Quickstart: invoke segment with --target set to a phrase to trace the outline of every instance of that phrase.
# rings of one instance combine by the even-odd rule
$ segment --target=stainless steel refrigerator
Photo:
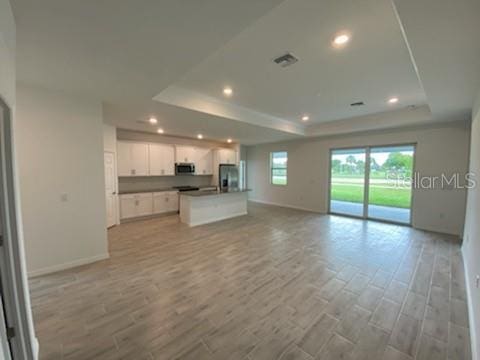
[[[219,186],[220,190],[224,190],[228,188],[239,188],[239,171],[237,165],[225,164],[219,164]]]

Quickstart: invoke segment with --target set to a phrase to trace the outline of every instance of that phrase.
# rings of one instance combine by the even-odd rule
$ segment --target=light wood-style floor
[[[180,224],[177,215],[121,225],[109,231],[111,259],[87,266],[34,279],[30,282],[35,323],[41,350],[41,359],[135,359],[249,360],[374,359],[396,360],[411,359],[470,359],[470,349],[464,274],[460,249],[455,238],[383,223],[315,214],[288,209],[250,204],[248,216],[194,228]]]

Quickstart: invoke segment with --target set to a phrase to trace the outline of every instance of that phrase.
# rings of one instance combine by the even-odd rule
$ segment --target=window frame
[[[270,184],[274,186],[279,186],[283,187],[288,185],[288,151],[284,150],[281,150],[277,151],[271,151],[269,155],[270,161],[269,168],[270,166],[270,172],[269,176],[270,180]],[[274,167],[273,161],[275,153],[285,153],[286,157],[286,164],[285,168],[282,168]],[[284,184],[274,183],[273,178],[273,174],[274,170],[285,170],[285,182]]]

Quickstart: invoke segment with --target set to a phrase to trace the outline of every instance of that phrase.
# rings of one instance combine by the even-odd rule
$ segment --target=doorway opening
[[[412,200],[412,180],[414,169],[415,144],[402,145],[378,146],[343,149],[332,149],[330,156],[329,209],[330,213],[385,221],[404,224],[411,224]]]

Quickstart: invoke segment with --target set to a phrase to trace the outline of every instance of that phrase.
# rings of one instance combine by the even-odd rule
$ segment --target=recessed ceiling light
[[[388,102],[388,103],[393,104],[397,103],[399,100],[397,97],[393,97],[389,99]]]
[[[199,139],[203,139],[203,135],[202,134],[198,134],[197,137]]]
[[[337,47],[342,46],[349,42],[350,38],[350,36],[349,35],[345,33],[341,33],[341,34],[336,35],[333,41],[333,45]]]
[[[310,119],[308,115],[303,115],[301,119],[303,120],[301,121],[308,121]]]
[[[231,96],[233,93],[233,89],[230,87],[225,87],[223,90],[224,95],[229,96]]]
[[[227,140],[228,143],[232,143],[232,139],[230,138],[228,139]]]
[[[162,134],[164,133],[164,130],[162,128],[158,128],[157,131],[157,133]]]
[[[149,123],[152,124],[157,124],[158,121],[157,120],[155,117],[150,117],[149,119]]]

